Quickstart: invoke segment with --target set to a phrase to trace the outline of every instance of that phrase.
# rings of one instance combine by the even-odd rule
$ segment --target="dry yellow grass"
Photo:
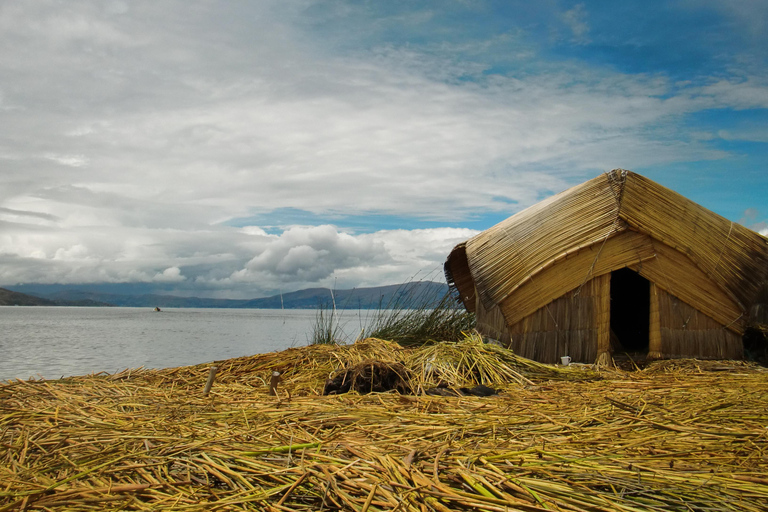
[[[685,361],[660,362],[641,372],[565,370],[520,360],[498,347],[482,346],[474,337],[460,345],[407,349],[379,340],[367,340],[348,347],[314,346],[222,362],[210,395],[202,396],[210,364],[163,370],[136,370],[53,381],[15,382],[0,386],[0,510],[354,510],[358,511],[535,510],[765,510],[768,497],[768,372],[747,364]],[[319,396],[326,377],[334,368],[371,359],[405,362],[423,388],[441,377],[467,384],[482,375],[503,392],[493,397],[402,396],[394,394]],[[265,383],[273,370],[284,373],[277,397],[269,396]]]

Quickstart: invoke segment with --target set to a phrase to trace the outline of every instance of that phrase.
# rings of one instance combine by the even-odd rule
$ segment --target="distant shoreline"
[[[429,281],[417,281],[397,285],[339,290],[332,290],[328,288],[310,288],[256,299],[222,299],[153,294],[124,294],[93,291],[84,286],[71,285],[63,286],[32,285],[14,286],[17,290],[0,288],[0,305],[116,307],[130,307],[252,309],[316,309],[329,308],[369,310],[393,308],[406,308],[409,303],[423,304],[430,299],[438,300],[448,293],[448,284]]]

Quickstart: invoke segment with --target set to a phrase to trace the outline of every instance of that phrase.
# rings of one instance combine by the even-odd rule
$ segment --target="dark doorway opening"
[[[612,272],[610,290],[611,299],[610,314],[610,325],[612,334],[621,346],[615,349],[633,353],[647,353],[649,344],[650,285],[649,281],[630,269],[626,268]]]

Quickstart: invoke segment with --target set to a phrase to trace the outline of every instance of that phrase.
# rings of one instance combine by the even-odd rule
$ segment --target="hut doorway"
[[[631,353],[647,353],[649,348],[650,294],[650,285],[649,281],[630,269],[624,268],[611,273],[610,292],[611,303],[610,308],[610,325],[612,337],[619,345],[613,350]]]

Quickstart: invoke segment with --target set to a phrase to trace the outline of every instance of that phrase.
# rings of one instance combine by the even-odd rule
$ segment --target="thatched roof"
[[[749,310],[768,280],[768,239],[720,216],[684,197],[640,175],[624,170],[614,170],[549,198],[522,211],[455,247],[445,263],[447,280],[459,293],[468,310],[475,310],[475,289],[486,310],[499,306],[510,326],[568,291],[577,289],[592,278],[627,266],[669,292],[737,332],[742,332]]]

